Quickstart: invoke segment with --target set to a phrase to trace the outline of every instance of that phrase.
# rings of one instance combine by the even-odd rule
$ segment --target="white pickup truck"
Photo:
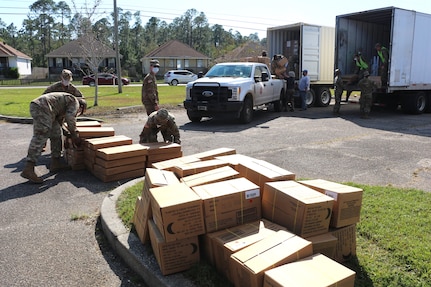
[[[266,107],[272,103],[275,111],[281,111],[281,101],[285,91],[285,81],[280,79],[273,79],[267,65],[263,63],[251,62],[232,62],[230,63],[221,63],[214,66],[201,78],[187,84],[184,106],[187,111],[188,118],[193,122],[200,122],[203,117],[213,117],[231,115],[238,119],[243,123],[248,123],[252,121],[253,114],[253,110]]]

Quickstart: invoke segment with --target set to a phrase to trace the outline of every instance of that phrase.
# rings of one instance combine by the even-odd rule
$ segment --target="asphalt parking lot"
[[[276,113],[269,111],[256,112],[253,122],[244,126],[230,120],[212,119],[197,123],[190,123],[183,109],[173,109],[181,134],[183,155],[187,155],[219,147],[235,148],[238,153],[265,160],[295,173],[298,178],[320,178],[340,182],[347,182],[420,189],[431,193],[431,114],[415,115],[406,115],[398,111],[372,110],[371,119],[360,119],[358,104],[348,104],[341,107],[342,117],[333,117],[331,108],[312,108],[306,111]],[[57,174],[49,174],[46,166],[49,162],[49,151],[41,157],[37,170],[39,174],[44,174],[45,183],[41,185],[28,184],[19,175],[24,166],[24,159],[32,133],[32,125],[11,123],[0,121],[2,142],[0,184],[0,265],[0,286],[143,286],[133,282],[133,276],[125,265],[99,239],[97,219],[100,206],[109,191],[125,182],[102,183],[86,171],[69,171]],[[103,124],[115,127],[116,134],[125,134],[137,142],[146,117],[143,113],[132,113],[126,115],[106,117]]]

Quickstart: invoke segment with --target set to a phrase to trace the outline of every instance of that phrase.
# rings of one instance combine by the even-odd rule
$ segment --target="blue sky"
[[[150,17],[156,17],[169,23],[175,18],[181,16],[189,9],[195,8],[198,13],[202,12],[206,15],[210,25],[219,24],[223,26],[225,30],[239,31],[244,37],[257,32],[261,39],[266,37],[266,28],[271,27],[285,25],[300,22],[328,26],[335,26],[335,17],[338,15],[392,6],[431,14],[431,0],[374,0],[340,1],[331,0],[279,1],[268,2],[262,1],[223,0],[213,1],[179,0],[145,1],[117,0],[117,6],[121,8],[132,12],[141,11],[142,23],[146,23]],[[31,0],[0,0],[0,19],[8,25],[12,23],[19,29],[29,10],[29,6],[35,2]],[[101,18],[106,16],[113,11],[114,0],[102,0],[99,6],[98,14]],[[77,8],[85,7],[86,2],[90,7],[94,0],[73,0]],[[69,6],[73,7],[73,1],[66,1]]]

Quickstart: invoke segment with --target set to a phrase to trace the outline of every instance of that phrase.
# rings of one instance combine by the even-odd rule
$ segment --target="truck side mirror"
[[[261,77],[262,75],[262,81],[264,82],[268,81],[269,76],[267,72],[262,72],[262,73]]]

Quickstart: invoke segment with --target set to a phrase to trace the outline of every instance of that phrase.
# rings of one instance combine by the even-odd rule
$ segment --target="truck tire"
[[[315,105],[321,107],[326,107],[330,104],[332,96],[329,88],[327,87],[322,87],[317,90],[317,95],[315,98]]]
[[[187,115],[190,121],[193,122],[197,123],[201,121],[202,117],[203,116],[194,115],[188,111],[187,110]]]
[[[247,97],[244,101],[242,109],[240,113],[240,117],[239,119],[241,123],[246,124],[251,122],[252,121],[253,113],[253,103],[250,97]]]
[[[314,90],[310,89],[306,94],[306,103],[307,107],[310,107],[314,106],[316,97],[315,94]]]
[[[427,100],[426,93],[421,91],[421,92],[405,94],[402,99],[402,108],[403,112],[413,114],[420,114],[424,112],[426,108],[427,102]]]

